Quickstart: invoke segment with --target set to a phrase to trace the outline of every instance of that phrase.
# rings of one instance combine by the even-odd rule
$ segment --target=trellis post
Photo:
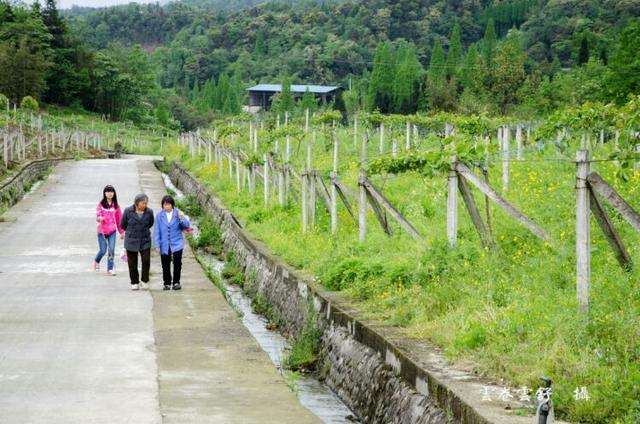
[[[456,157],[451,157],[451,168],[449,172],[448,181],[447,210],[447,237],[449,245],[451,248],[455,247],[457,240],[458,216],[457,198],[458,186],[458,175],[455,169]]]
[[[587,179],[590,170],[589,153],[587,150],[580,150],[576,152],[576,252],[576,282],[579,313],[584,316],[588,316],[589,310],[589,293],[591,269],[590,262],[590,194]]]
[[[334,236],[337,232],[338,225],[337,206],[337,191],[335,181],[337,177],[338,163],[338,156],[339,142],[337,136],[334,131],[333,138],[334,136],[333,157],[333,166],[331,176],[331,187],[330,185],[331,193],[331,231]]]

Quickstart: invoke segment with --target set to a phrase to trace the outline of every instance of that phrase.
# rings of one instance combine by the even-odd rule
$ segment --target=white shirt
[[[166,213],[167,221],[168,222],[170,223],[173,215],[173,210],[170,212],[164,212]]]

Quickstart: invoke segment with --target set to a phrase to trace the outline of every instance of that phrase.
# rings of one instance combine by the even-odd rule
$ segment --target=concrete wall
[[[406,349],[382,336],[382,331],[358,320],[352,312],[331,293],[302,278],[289,266],[270,254],[261,243],[250,238],[235,218],[216,197],[200,184],[196,179],[174,162],[170,176],[175,185],[186,194],[195,196],[222,229],[225,250],[234,253],[250,282],[250,295],[260,294],[279,316],[284,331],[294,336],[300,335],[311,306],[317,311],[318,323],[323,332],[321,368],[329,385],[365,423],[416,423],[425,424],[458,423],[473,424],[499,422],[484,418],[432,374],[417,364]]]

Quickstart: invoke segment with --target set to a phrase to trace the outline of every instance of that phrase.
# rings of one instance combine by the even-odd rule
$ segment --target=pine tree
[[[212,77],[213,95],[211,101],[211,108],[214,110],[220,110],[223,102],[222,97],[220,91],[220,85],[221,75],[219,75],[217,81],[216,81],[215,77]]]
[[[490,18],[487,23],[487,25],[482,43],[482,47],[483,59],[485,64],[488,68],[492,68],[494,52],[497,44],[497,39],[494,22],[493,18]]]
[[[235,82],[235,78],[230,78],[230,82],[224,104],[222,108],[222,112],[228,114],[236,114],[240,112],[241,108],[239,96],[238,87]]]
[[[236,114],[240,113],[242,110],[242,89],[241,74],[238,68],[230,78],[230,84],[227,98],[227,102],[226,107],[223,107],[223,110],[229,113]]]
[[[311,113],[317,110],[318,104],[316,99],[314,95],[307,89],[303,95],[300,102],[300,109],[303,114],[307,109]]]
[[[264,56],[267,52],[267,49],[265,41],[264,33],[261,31],[257,33],[254,49],[254,54],[258,57]]]
[[[274,112],[278,113],[284,116],[285,112],[292,113],[295,105],[293,95],[291,91],[291,85],[290,78],[285,75],[282,79],[281,85],[282,85],[281,91],[278,94],[276,105],[274,107]]]
[[[403,57],[399,57],[400,62],[395,79],[394,90],[394,112],[406,114],[415,113],[417,110],[421,76],[422,70],[417,57],[415,45],[409,43],[401,49]]]
[[[194,85],[190,95],[190,97],[193,103],[197,105],[200,103],[200,93],[199,82],[197,76],[196,76],[194,81]]]
[[[444,53],[441,42],[439,37],[436,37],[433,48],[429,67],[427,74],[426,95],[429,108],[437,110],[451,110],[455,100],[456,94],[455,81],[451,81],[453,85],[449,85],[446,78],[446,66]]]
[[[606,66],[608,65],[608,56],[607,52],[605,48],[602,48],[600,51],[599,56],[601,63]]]
[[[215,89],[215,83],[212,79],[208,79],[204,84],[201,96],[201,102],[203,109],[208,110],[213,110],[213,100]]]
[[[191,97],[190,96],[191,89],[191,85],[190,80],[188,75],[185,75],[184,79],[184,83],[182,87],[182,95],[187,98]]]
[[[10,23],[15,21],[15,15],[13,10],[11,6],[12,5],[7,2],[4,1],[0,2],[0,24]]]
[[[583,36],[582,40],[581,41],[579,53],[578,58],[578,65],[582,65],[587,63],[589,60],[590,55],[589,52],[589,45],[586,36]]]
[[[233,105],[232,109],[233,113],[238,113],[242,112],[242,107],[244,103],[245,99],[245,92],[242,85],[242,72],[240,67],[236,66],[231,79],[231,85],[233,93],[234,98]]]
[[[229,93],[229,85],[230,87],[229,79],[227,75],[223,73],[219,76],[217,88],[216,92],[217,96],[217,101],[214,109],[221,111],[224,109],[225,103],[227,101],[227,97]]]
[[[449,78],[457,76],[456,75],[462,59],[463,51],[461,39],[461,29],[459,23],[456,23],[452,31],[449,44],[449,48],[447,56],[447,74]]]
[[[64,22],[60,17],[57,9],[55,0],[46,0],[45,7],[42,11],[42,19],[52,37],[51,46],[54,48],[60,48],[65,46],[65,42],[64,38],[66,31],[66,26]]]
[[[554,75],[558,74],[562,69],[562,65],[557,55],[554,55],[554,56],[551,63],[551,74]]]
[[[482,80],[479,74],[479,66],[477,49],[475,44],[471,44],[468,49],[464,62],[460,71],[460,80],[462,87],[466,90],[470,90],[477,93],[482,84]]]
[[[395,75],[395,70],[392,47],[389,42],[381,42],[377,47],[373,65],[369,90],[369,105],[372,110],[377,108],[384,113],[388,113],[391,109],[393,105],[393,82]]]
[[[434,43],[434,47],[432,51],[428,73],[428,83],[431,85],[439,85],[443,83],[446,76],[446,69],[445,64],[444,53],[440,38],[436,36]]]

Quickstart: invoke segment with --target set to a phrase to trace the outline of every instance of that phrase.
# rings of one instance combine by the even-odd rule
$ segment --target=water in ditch
[[[253,312],[251,299],[237,286],[225,282],[221,275],[225,263],[213,255],[198,253],[201,263],[219,277],[224,295],[229,303],[240,314],[243,324],[250,332],[270,358],[276,367],[290,383],[297,395],[300,403],[325,423],[334,424],[360,422],[353,413],[327,385],[318,380],[315,376],[304,374],[293,374],[281,368],[281,362],[290,347],[288,340],[279,333],[268,328],[268,320],[262,316]],[[163,179],[166,187],[175,193],[177,199],[184,199],[184,194],[174,186],[168,175],[162,174]],[[197,234],[197,222],[192,222],[194,227],[194,235]]]

